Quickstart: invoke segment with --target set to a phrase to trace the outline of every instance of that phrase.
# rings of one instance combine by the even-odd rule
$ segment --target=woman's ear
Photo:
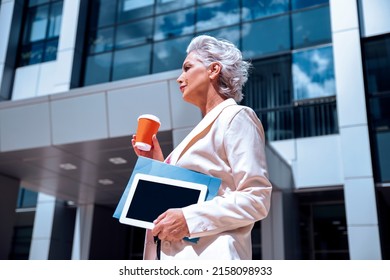
[[[209,77],[212,79],[217,78],[220,73],[222,69],[222,65],[218,62],[214,62],[210,64],[209,67],[208,72],[209,70]]]

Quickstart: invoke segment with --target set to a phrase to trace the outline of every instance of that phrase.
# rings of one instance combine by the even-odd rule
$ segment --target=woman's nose
[[[180,84],[184,81],[183,80],[182,75],[183,77],[182,73],[177,79],[177,83]]]

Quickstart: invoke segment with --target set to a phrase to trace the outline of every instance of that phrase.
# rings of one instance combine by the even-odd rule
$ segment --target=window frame
[[[63,7],[63,0],[48,0],[48,1],[31,6],[28,0],[25,4],[22,20],[22,29],[20,34],[17,63],[17,67],[27,66],[56,60],[57,56],[60,33],[62,23]],[[47,7],[46,18],[47,22],[45,28],[43,38],[35,41],[31,41],[31,37],[27,43],[26,38],[31,36],[34,23],[32,16],[38,9],[43,7]],[[56,5],[60,6],[59,11],[60,18],[59,21],[58,34],[55,36],[51,36],[50,32],[52,25],[52,12]],[[33,56],[32,48],[39,46],[38,51],[38,57],[35,59],[31,59]],[[55,51],[50,53],[53,55],[47,55],[54,45],[55,45]],[[55,21],[59,19],[54,19]]]

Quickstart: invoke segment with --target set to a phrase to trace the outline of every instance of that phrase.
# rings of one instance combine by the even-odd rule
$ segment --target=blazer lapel
[[[224,101],[211,110],[199,123],[185,138],[173,151],[170,156],[170,164],[175,165],[185,151],[193,144],[205,134],[207,133],[213,123],[220,114],[226,107],[238,104],[231,98]]]

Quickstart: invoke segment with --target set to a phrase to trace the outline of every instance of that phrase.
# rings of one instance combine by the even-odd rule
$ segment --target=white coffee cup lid
[[[153,120],[161,124],[160,121],[160,120],[157,116],[150,114],[142,114],[144,115],[140,115],[138,118],[138,120],[142,118],[152,119]]]

